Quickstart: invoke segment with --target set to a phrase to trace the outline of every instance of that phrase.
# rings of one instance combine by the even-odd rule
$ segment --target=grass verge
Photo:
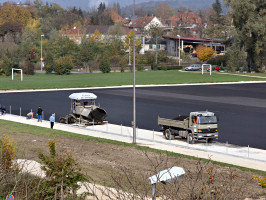
[[[23,81],[20,81],[20,76],[18,75],[14,78],[13,82],[10,77],[0,77],[0,90],[11,90],[34,89],[46,89],[69,88],[99,87],[110,86],[132,85],[133,81],[133,72],[126,72],[122,73],[118,72],[116,73],[111,73],[105,74],[101,73],[77,74],[64,75],[48,74],[36,74],[32,76],[28,75],[24,75]],[[266,80],[261,78],[241,76],[237,76],[237,74],[231,75],[220,73],[213,73],[211,77],[208,73],[201,74],[201,72],[182,72],[174,70],[169,71],[146,71],[136,72],[136,84],[139,85],[162,84],[171,84],[194,83],[205,83],[228,82],[253,81],[261,81]]]
[[[4,131],[6,135],[19,135],[20,133],[24,134],[35,135],[44,137],[49,138],[55,136],[55,135],[64,137],[73,138],[77,138],[85,140],[90,140],[99,142],[103,143],[107,143],[115,145],[119,145],[130,148],[135,148],[139,150],[150,152],[153,152],[159,154],[166,154],[170,156],[176,157],[189,158],[187,159],[199,160],[207,162],[210,160],[181,154],[167,151],[163,150],[153,149],[153,148],[141,146],[134,144],[111,140],[93,137],[91,136],[81,135],[63,131],[51,129],[40,127],[36,128],[36,126],[7,121],[5,120],[0,120],[0,126],[1,128],[0,135],[2,135]],[[210,161],[214,164],[221,165],[219,166],[226,167],[237,168],[243,171],[248,171],[260,174],[265,176],[266,172],[264,171],[247,168],[230,164],[220,162],[216,161]]]

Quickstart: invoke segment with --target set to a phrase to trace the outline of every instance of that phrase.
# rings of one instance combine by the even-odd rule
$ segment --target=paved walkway
[[[249,77],[262,79],[266,79],[266,76],[260,76],[250,75],[250,72],[248,75],[246,72],[236,73],[230,73],[222,71],[218,72],[215,72],[213,73],[224,74],[235,76]],[[181,72],[185,72],[187,73],[192,71],[190,71],[178,70]],[[199,72],[197,73],[201,73],[201,71],[198,71]],[[210,72],[206,72],[204,73],[208,73]],[[194,72],[198,72],[196,71],[194,71]]]
[[[264,150],[253,148],[237,146],[228,144],[218,143],[208,144],[204,143],[188,144],[183,140],[177,140],[179,139],[169,141],[164,138],[161,132],[157,132],[146,130],[141,129],[137,129],[137,144],[143,146],[147,146],[156,149],[166,150],[172,152],[198,157],[240,166],[259,170],[266,171],[266,150]],[[132,143],[132,128],[128,127],[111,124],[98,125],[92,126],[87,127],[78,125],[70,125],[55,123],[54,129],[85,135],[119,141],[128,143]],[[7,115],[0,116],[0,119],[21,123],[43,127],[48,128],[50,127],[49,121],[37,122],[37,119],[32,119],[28,120],[24,117],[13,115],[5,114]]]
[[[238,74],[234,74],[223,72],[221,73],[224,74],[235,76],[249,77],[256,78],[266,79],[266,76],[254,76],[247,74],[240,73]]]

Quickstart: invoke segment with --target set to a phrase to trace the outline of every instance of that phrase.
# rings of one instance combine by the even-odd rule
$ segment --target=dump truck
[[[189,144],[194,143],[194,141],[200,140],[204,140],[207,142],[211,142],[215,139],[218,139],[218,121],[217,117],[214,112],[203,111],[199,111],[197,112],[191,112],[189,116],[185,116],[181,115],[174,119],[160,118],[162,117],[158,116],[158,125],[163,127],[162,128],[163,134],[167,140],[169,140],[173,139],[178,136],[178,137],[186,139]]]
[[[94,93],[80,92],[82,93],[74,93],[69,96],[71,103],[70,113],[69,115],[60,117],[60,123],[72,124],[75,123],[80,123],[89,125],[93,123],[94,124],[100,124],[104,123],[107,113],[104,109],[99,106],[96,105],[96,101],[97,97]]]

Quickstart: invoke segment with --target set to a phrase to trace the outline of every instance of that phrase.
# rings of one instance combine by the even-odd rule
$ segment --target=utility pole
[[[131,51],[131,47],[130,34],[129,36],[129,65],[131,65],[131,55],[130,57]]]
[[[136,77],[134,76],[136,75],[135,72],[135,32],[134,27],[135,29],[135,25],[134,21],[133,22],[133,124],[132,122],[133,128],[133,144],[136,144],[136,99],[135,84],[136,84],[135,81]],[[133,20],[134,20],[135,16],[135,0],[133,0]]]
[[[45,35],[41,35],[41,71],[42,73],[43,66],[43,62],[42,49],[42,37]]]
[[[156,34],[156,66],[158,63],[158,52],[157,43],[158,43],[157,36],[157,32]]]
[[[179,47],[178,45],[179,51],[179,67],[180,65],[180,60],[181,62],[180,58],[181,60],[180,53],[180,35],[177,35],[177,36],[179,39]]]

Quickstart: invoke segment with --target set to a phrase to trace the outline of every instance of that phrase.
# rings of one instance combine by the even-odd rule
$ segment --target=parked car
[[[200,71],[202,68],[201,64],[194,64],[190,65],[190,66],[185,68],[185,71]]]
[[[213,65],[212,67],[212,71],[216,71],[219,72],[220,70],[220,66],[216,65]],[[210,67],[208,67],[207,71],[209,72],[210,71]]]

